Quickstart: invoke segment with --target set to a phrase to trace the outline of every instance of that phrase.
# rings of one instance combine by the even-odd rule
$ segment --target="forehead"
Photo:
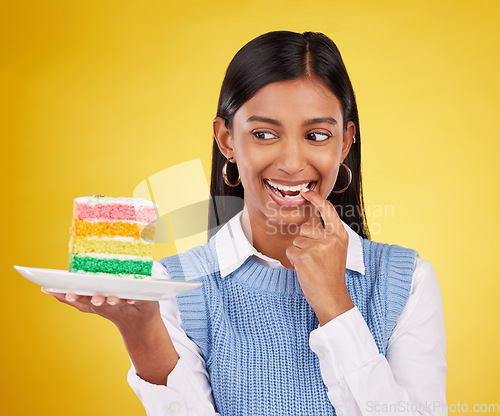
[[[340,121],[341,117],[341,106],[339,101],[330,89],[318,78],[302,78],[295,80],[275,82],[267,85],[258,91],[252,98],[242,105],[235,115],[240,121],[246,121],[249,116],[256,115],[263,115],[274,118],[279,119],[299,120],[330,116]]]

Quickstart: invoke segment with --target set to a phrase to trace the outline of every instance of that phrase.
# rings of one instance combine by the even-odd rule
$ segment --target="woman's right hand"
[[[159,303],[156,301],[127,300],[116,297],[92,296],[82,296],[70,293],[62,293],[50,292],[42,288],[43,292],[52,296],[61,302],[74,307],[80,311],[86,313],[93,313],[103,317],[114,323],[123,335],[127,334],[138,334],[147,330],[151,324],[161,318],[159,308]]]
[[[117,326],[122,336],[129,355],[139,377],[153,384],[166,385],[167,377],[175,366],[179,358],[161,317],[158,301],[125,300],[115,297],[93,296],[84,296],[68,293],[58,293],[46,291],[42,287],[42,291],[54,297],[61,302],[72,306],[82,312],[96,314],[109,320]]]

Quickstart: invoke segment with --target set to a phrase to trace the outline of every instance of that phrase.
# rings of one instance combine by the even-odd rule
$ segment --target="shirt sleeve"
[[[176,298],[160,301],[160,310],[163,321],[175,348],[180,358],[174,368],[169,375],[165,386],[152,384],[140,378],[132,365],[128,373],[127,381],[141,401],[148,416],[189,416],[193,415],[202,416],[218,416],[214,409],[214,404],[210,382],[204,359],[198,346],[187,336],[182,328],[180,313]],[[170,278],[165,268],[159,263],[155,262],[153,266],[153,277],[159,279],[166,279]]]
[[[311,332],[309,343],[311,348],[318,356],[323,380],[328,389],[328,396],[338,416],[385,415],[391,414],[418,415],[448,415],[448,408],[446,402],[446,343],[443,308],[439,283],[430,262],[417,258],[409,299],[398,319],[389,341],[386,356],[380,354],[369,329],[357,307],[351,309]]]

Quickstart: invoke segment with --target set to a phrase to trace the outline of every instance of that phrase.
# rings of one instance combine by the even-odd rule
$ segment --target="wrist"
[[[354,305],[348,293],[347,292],[347,296],[343,296],[339,299],[338,297],[331,300],[326,300],[320,303],[314,310],[318,319],[320,326],[324,326],[324,325],[340,315],[346,312],[354,307]]]
[[[116,324],[117,327],[124,340],[131,340],[135,339],[148,340],[152,339],[156,335],[164,330],[166,330],[164,326],[163,320],[161,319],[161,315],[157,314],[148,319],[144,321],[138,322],[130,322],[130,321],[118,324]]]
[[[179,357],[166,328],[159,313],[157,318],[153,317],[146,323],[138,328],[137,326],[132,327],[126,326],[121,329],[119,328],[126,348],[138,376],[142,379],[152,384],[161,385],[166,385],[168,379],[168,375],[173,371],[178,361]]]

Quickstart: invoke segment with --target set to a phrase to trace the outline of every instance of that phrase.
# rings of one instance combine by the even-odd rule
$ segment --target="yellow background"
[[[361,123],[364,189],[373,240],[415,248],[436,270],[443,296],[448,344],[448,403],[500,403],[498,392],[499,294],[498,252],[499,156],[499,3],[494,1],[272,1],[81,1],[0,1],[0,132],[2,147],[1,261],[2,281],[0,347],[1,351],[0,414],[31,415],[146,414],[125,380],[129,362],[118,331],[108,322],[96,316],[81,314],[49,297],[14,271],[12,265],[67,269],[68,230],[71,220],[72,198],[99,193],[115,196],[132,195],[134,187],[146,178],[170,166],[200,157],[207,179],[210,171],[211,127],[226,66],[239,48],[257,35],[272,30],[321,31],[332,37],[342,52],[358,98]]]

